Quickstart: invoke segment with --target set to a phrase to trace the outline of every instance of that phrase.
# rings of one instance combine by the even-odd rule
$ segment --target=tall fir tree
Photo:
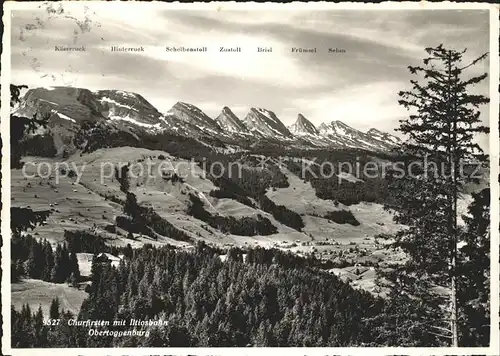
[[[423,66],[408,66],[410,73],[419,76],[419,80],[411,80],[412,90],[401,91],[399,103],[411,112],[408,118],[401,120],[399,131],[408,137],[398,152],[404,161],[400,169],[388,173],[389,190],[395,193],[396,208],[394,221],[408,227],[393,235],[392,247],[403,251],[407,257],[407,262],[390,272],[379,272],[389,281],[386,285],[394,298],[408,298],[408,303],[414,304],[412,316],[415,333],[428,342],[435,344],[450,344],[455,347],[459,345],[457,298],[457,260],[460,231],[457,204],[464,186],[476,180],[476,170],[467,165],[485,165],[487,157],[475,140],[476,134],[488,133],[488,128],[481,125],[479,106],[490,102],[486,96],[472,93],[471,88],[485,79],[488,75],[468,76],[469,69],[487,57],[486,53],[465,64],[464,57],[466,50],[460,51],[448,49],[441,45],[434,48],[425,48],[428,56],[423,59]],[[443,293],[443,288],[450,293]]]
[[[129,164],[125,165],[127,166],[121,166],[120,168],[116,167],[115,170],[115,176],[120,185],[120,190],[126,194],[129,190],[130,188],[129,175],[128,177],[129,168]]]
[[[462,238],[463,245],[459,250],[459,269],[458,274],[462,277],[459,281],[458,295],[459,323],[461,338],[460,346],[481,346],[485,347],[489,345],[490,329],[490,233],[490,189],[487,188],[473,195],[473,200],[468,209],[468,214],[463,217],[466,225]]]
[[[10,135],[11,169],[18,169],[22,168],[24,164],[21,159],[25,152],[23,142],[26,135],[34,132],[41,126],[46,127],[48,120],[48,116],[40,119],[35,115],[31,118],[21,117],[11,114],[10,117]],[[30,229],[32,230],[38,225],[42,224],[47,219],[51,212],[49,210],[41,211],[34,211],[30,208],[18,207],[11,207],[11,224],[12,241],[20,237],[22,232],[25,232]],[[37,267],[44,264],[45,256],[42,255],[44,251],[33,248],[27,262],[27,274],[33,278],[42,278],[45,272]],[[21,91],[28,87],[24,85],[15,85],[11,84],[10,89],[11,95],[10,106],[12,110],[21,102]],[[20,276],[20,270],[16,264],[15,273],[12,280],[14,283]]]
[[[44,267],[42,279],[46,281],[50,281],[51,279],[51,274],[54,263],[54,257],[52,247],[50,243],[46,240],[44,240],[43,245],[44,254],[45,258],[45,265]]]
[[[50,306],[49,313],[49,317],[52,319],[59,319],[60,315],[60,311],[59,310],[60,306],[60,302],[58,297],[57,297],[53,299],[52,300]]]
[[[74,279],[74,281],[78,282],[79,281],[81,276],[80,273],[79,267],[78,260],[76,253],[72,252],[71,251],[70,258],[70,276],[73,275]]]

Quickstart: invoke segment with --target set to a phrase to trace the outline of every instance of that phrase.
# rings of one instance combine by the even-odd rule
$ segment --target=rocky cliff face
[[[206,130],[214,132],[221,132],[222,130],[218,123],[207,115],[201,110],[197,107],[193,105],[186,103],[182,102],[178,102],[169,110],[168,114],[173,115],[183,121],[196,126],[202,130]]]
[[[128,92],[113,90],[102,90],[94,93],[95,96],[101,107],[101,112],[103,116],[111,120],[125,121],[146,128],[156,128],[158,129],[162,127],[162,115],[158,110],[139,94]]]
[[[372,128],[367,131],[368,135],[375,139],[391,144],[397,145],[401,143],[401,139],[399,137],[377,130],[379,129]]]
[[[274,112],[261,108],[251,108],[249,112],[243,121],[246,127],[253,133],[261,135],[265,137],[280,138],[292,138],[293,136],[283,123],[278,119]]]
[[[319,126],[320,135],[329,139],[332,143],[334,145],[345,147],[359,148],[367,150],[386,150],[392,147],[393,143],[380,140],[379,139],[361,131],[357,130],[338,120],[328,123],[324,123]]]
[[[35,114],[43,116],[59,113],[75,121],[93,121],[104,118],[100,112],[102,108],[92,93],[92,92],[86,89],[61,87],[55,87],[50,89],[42,88],[31,89],[26,92],[20,105],[16,112],[17,115],[31,116]]]
[[[215,120],[224,131],[229,132],[243,134],[250,134],[250,132],[243,122],[232,112],[230,108],[224,107],[221,112]]]
[[[317,135],[320,133],[319,132],[315,126],[301,114],[299,112],[297,119],[295,123],[289,127],[289,130],[292,134],[297,135]]]
[[[146,128],[161,128],[163,115],[152,105],[139,94],[115,90],[103,90],[93,92],[87,89],[63,87],[31,89],[26,93],[20,106],[16,113],[20,115],[31,115],[36,114],[43,115],[48,114],[52,115],[51,121],[59,119],[76,124],[85,121],[91,121],[108,120],[119,121]]]

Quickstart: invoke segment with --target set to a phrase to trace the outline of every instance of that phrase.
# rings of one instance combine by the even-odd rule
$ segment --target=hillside
[[[41,171],[38,177],[31,164],[26,166],[25,171],[34,177],[28,180],[22,177],[21,170],[12,170],[12,206],[28,206],[36,211],[47,209],[53,211],[45,224],[34,231],[35,237],[57,243],[65,242],[65,231],[87,231],[102,238],[107,245],[121,247],[128,245],[138,247],[146,243],[157,245],[169,245],[186,248],[194,243],[178,241],[167,236],[159,236],[155,239],[139,233],[133,233],[132,241],[126,230],[116,225],[117,217],[123,215],[123,202],[125,197],[110,167],[131,163],[130,189],[137,197],[140,206],[151,207],[163,219],[188,235],[195,241],[201,241],[225,248],[236,246],[243,248],[253,246],[272,247],[290,251],[305,256],[313,254],[324,260],[339,263],[340,256],[347,261],[347,265],[354,265],[360,256],[352,247],[358,246],[365,261],[378,262],[386,259],[389,263],[395,258],[379,254],[381,246],[375,243],[375,235],[398,229],[392,224],[390,213],[384,211],[379,204],[360,203],[349,207],[343,205],[335,206],[331,201],[318,199],[310,183],[305,183],[283,166],[279,168],[287,182],[284,188],[269,188],[264,192],[272,202],[298,214],[305,226],[300,232],[276,219],[270,210],[265,211],[257,206],[250,206],[235,197],[214,194],[219,188],[206,176],[207,172],[187,161],[160,151],[129,147],[99,149],[94,152],[71,156],[65,161],[43,159],[50,164],[51,175],[46,175],[47,171]],[[278,231],[269,235],[242,236],[223,232],[188,214],[189,193],[201,197],[205,210],[222,217],[253,218],[259,215],[268,219]],[[323,217],[327,212],[349,209],[359,221],[359,226],[337,223]],[[157,173],[160,166],[166,167],[175,166],[182,182],[166,181],[163,174]],[[78,174],[71,178],[57,176],[69,174],[56,169],[65,165]],[[148,178],[140,173],[141,168],[147,164],[156,173]],[[252,170],[252,157],[247,157],[245,166]],[[36,157],[26,157],[27,162],[40,162]],[[113,226],[114,232],[109,232],[109,226]],[[101,169],[104,177],[101,182]]]
[[[86,292],[71,287],[66,284],[58,284],[32,279],[27,279],[18,283],[12,284],[12,291],[11,296],[12,304],[15,308],[20,310],[24,304],[28,304],[32,311],[36,311],[40,305],[44,315],[49,315],[50,304],[54,298],[58,298],[61,306],[64,310],[77,314],[84,299],[88,296]]]

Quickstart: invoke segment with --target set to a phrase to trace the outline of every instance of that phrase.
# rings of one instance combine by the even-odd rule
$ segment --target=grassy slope
[[[70,287],[66,284],[56,284],[39,280],[27,279],[17,283],[12,284],[11,303],[17,310],[20,310],[23,304],[29,304],[33,312],[36,311],[41,304],[44,316],[48,318],[50,305],[52,299],[59,297],[60,307],[77,315],[80,309],[83,300],[87,297],[87,293],[82,290]]]
[[[393,223],[391,213],[383,210],[382,205],[371,203],[361,203],[347,207],[339,204],[336,208],[332,202],[317,198],[311,185],[282,167],[283,172],[287,175],[290,186],[286,188],[270,189],[266,195],[275,202],[301,214],[305,224],[304,232],[299,232],[277,222],[270,214],[249,207],[231,199],[217,199],[209,196],[209,192],[216,188],[209,179],[204,179],[202,170],[189,162],[171,157],[164,152],[129,147],[101,149],[89,154],[71,156],[67,161],[75,163],[79,170],[85,167],[83,176],[79,184],[75,184],[75,179],[62,178],[59,184],[55,186],[55,179],[24,179],[20,170],[12,170],[12,206],[29,206],[37,210],[50,209],[49,204],[57,204],[52,208],[57,209],[49,218],[45,226],[38,227],[35,231],[38,237],[49,239],[53,243],[63,241],[63,229],[88,229],[95,224],[99,233],[107,237],[109,245],[126,245],[139,246],[146,242],[157,244],[167,243],[185,247],[187,243],[175,241],[167,237],[158,242],[138,235],[136,241],[125,238],[126,232],[121,230],[122,236],[105,232],[102,227],[114,223],[116,216],[122,214],[122,206],[103,198],[104,195],[115,195],[121,199],[125,198],[106,163],[111,162],[116,165],[120,162],[132,164],[130,190],[135,193],[140,203],[145,206],[151,206],[164,218],[196,239],[200,239],[219,245],[256,246],[272,246],[304,254],[314,252],[316,256],[326,259],[335,259],[333,252],[343,251],[346,258],[361,263],[368,260],[374,262],[391,262],[400,261],[402,256],[386,250],[374,240],[374,236],[381,233],[393,233],[402,227]],[[224,234],[201,221],[186,215],[185,210],[189,200],[188,193],[197,194],[204,203],[207,210],[227,216],[239,217],[260,214],[268,218],[278,229],[278,235],[246,237]],[[158,165],[163,161],[158,159],[161,154],[178,167],[179,174],[186,178],[184,183],[173,183],[165,181],[158,173]],[[362,225],[337,224],[320,217],[331,210],[349,209]],[[154,174],[148,181],[139,175],[138,161],[146,167],[145,163],[150,157]],[[370,284],[374,274],[367,271],[361,274],[362,279],[354,283],[361,285]],[[366,254],[363,258],[358,252],[348,251],[356,246]],[[100,176],[101,166],[109,176],[102,181]],[[27,173],[35,173],[32,165],[26,165]],[[57,160],[43,159],[54,167]],[[25,158],[25,161],[42,161],[36,158]],[[347,270],[339,274],[353,277]],[[465,199],[461,205],[463,209],[467,206]],[[328,245],[320,245],[326,241]]]
[[[125,238],[125,232],[121,230],[122,236],[108,233],[103,230],[104,226],[114,223],[116,216],[122,214],[122,207],[118,204],[104,199],[104,195],[112,195],[124,200],[125,196],[120,190],[118,182],[110,173],[110,162],[116,166],[120,163],[132,163],[131,170],[130,190],[135,193],[139,202],[145,206],[152,206],[158,214],[193,237],[215,243],[241,245],[256,244],[268,246],[277,240],[311,240],[308,236],[279,223],[269,214],[262,211],[253,209],[229,199],[216,199],[209,196],[209,192],[216,188],[209,179],[202,178],[202,170],[189,162],[171,157],[164,152],[130,147],[103,149],[82,156],[74,155],[66,160],[84,172],[78,185],[75,178],[62,177],[57,185],[54,172],[51,178],[24,178],[21,170],[12,170],[12,206],[29,206],[36,210],[52,209],[49,204],[58,204],[51,207],[55,210],[45,225],[34,230],[38,237],[47,239],[54,243],[63,241],[63,229],[88,229],[96,225],[98,232],[108,238],[108,245],[122,245],[129,243],[136,246],[145,242],[158,243],[166,243],[182,246],[187,244],[166,238],[159,242],[137,236],[138,241],[132,241]],[[259,213],[269,218],[278,229],[278,234],[266,237],[247,237],[224,234],[208,226],[203,222],[186,215],[185,210],[189,201],[188,193],[198,194],[209,211],[229,216],[251,216]],[[165,181],[158,173],[158,167],[162,161],[158,159],[158,155],[165,155],[177,167],[179,174],[186,178],[184,183],[173,183]],[[46,162],[50,164],[53,173],[59,160],[34,157],[25,157],[24,162]],[[148,180],[140,172],[139,164],[146,168],[146,162],[150,157],[152,162],[151,166],[154,173]],[[26,167],[26,172],[31,175],[36,173],[35,167],[29,163]],[[106,174],[101,182],[101,169]],[[42,176],[46,170],[41,170]]]

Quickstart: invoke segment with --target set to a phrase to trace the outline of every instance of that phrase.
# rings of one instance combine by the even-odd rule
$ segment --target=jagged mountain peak
[[[367,133],[361,131],[353,128],[340,120],[335,120],[328,123],[321,124],[318,128],[321,136],[325,137],[331,141],[335,145],[343,146],[347,147],[360,148],[368,150],[387,150],[399,142],[397,138],[389,134],[380,131],[376,129],[369,130]]]
[[[135,98],[142,97],[140,94],[133,92],[121,90],[103,89],[99,90],[93,91],[93,93],[100,95],[108,94],[111,93],[117,96],[132,98]]]
[[[115,121],[125,125],[130,125],[156,130],[162,127],[161,114],[158,110],[139,94],[118,90],[102,90],[92,91],[82,88],[55,86],[56,87],[36,88],[28,90],[24,96],[21,107],[23,113],[32,114],[37,113],[42,115],[50,113],[54,119],[63,119],[67,123],[76,123],[82,121],[95,121],[104,120]]]
[[[319,130],[321,133],[328,134],[334,134],[349,135],[358,133],[359,131],[339,120],[335,120],[328,123],[323,123],[319,126]]]
[[[100,105],[103,116],[111,120],[132,124],[146,128],[159,129],[164,125],[161,119],[162,115],[152,104],[139,94],[132,92],[120,90],[100,90],[91,92]]]
[[[209,130],[218,132],[223,131],[219,125],[216,121],[211,118],[200,109],[194,105],[185,102],[179,101],[168,111],[167,115],[173,115],[179,119],[188,123],[196,126],[203,130]]]
[[[221,112],[215,120],[224,131],[228,131],[234,133],[240,133],[249,134],[249,130],[245,125],[232,111],[228,106],[224,106]]]
[[[252,107],[247,115],[243,121],[245,125],[251,132],[259,134],[266,137],[277,138],[290,138],[293,136],[288,129],[277,117],[275,113],[271,111],[263,108]]]
[[[332,122],[332,124],[337,126],[340,127],[348,128],[352,128],[352,127],[342,121],[338,120],[336,120]]]
[[[180,101],[178,101],[173,107],[179,108],[183,108],[188,109],[194,111],[201,112],[203,111],[194,105],[186,102]]]
[[[368,135],[373,138],[382,141],[387,142],[391,144],[397,145],[397,144],[401,143],[401,139],[398,137],[393,135],[386,132],[383,132],[375,128],[372,128],[367,131],[367,135]]]
[[[328,126],[327,123],[324,122],[322,123],[317,127],[318,131],[322,132],[326,130],[327,130]]]
[[[367,132],[367,134],[383,134],[383,132],[375,128],[370,128]]]
[[[299,113],[297,119],[295,123],[289,127],[290,132],[294,134],[299,135],[310,134],[315,135],[319,134],[319,133],[318,129],[314,126],[314,124],[305,118],[303,114]]]
[[[99,90],[92,93],[101,100],[105,98],[111,99],[120,103],[125,103],[135,105],[147,106],[150,109],[158,112],[158,110],[146,99],[141,95],[137,93],[128,91],[118,90]],[[106,101],[106,99],[103,100]]]

